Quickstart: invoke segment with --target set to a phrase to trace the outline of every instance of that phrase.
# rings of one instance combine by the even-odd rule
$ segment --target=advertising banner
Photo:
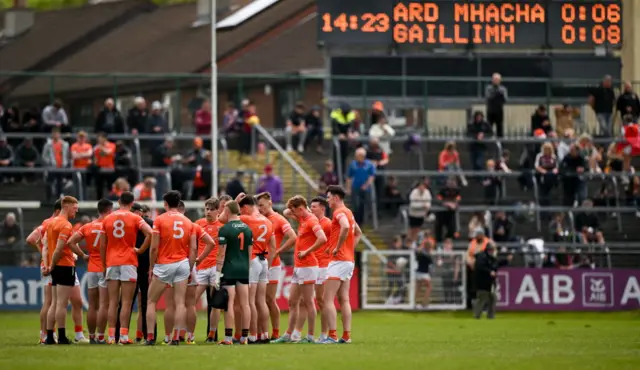
[[[548,269],[505,268],[499,271],[497,277],[497,305],[499,310],[507,311],[511,310],[520,311],[614,311],[640,309],[640,270],[624,269],[580,269],[570,270]]]
[[[18,311],[39,310],[42,304],[44,296],[39,268],[35,267],[24,268],[20,267],[6,267],[2,266],[0,269],[0,311],[14,310]],[[277,299],[278,304],[281,310],[286,311],[288,308],[288,300],[291,284],[291,278],[293,274],[293,268],[289,266],[285,266],[278,286]],[[351,282],[351,289],[350,294],[352,309],[359,309],[359,277],[357,269]],[[83,301],[85,308],[88,308],[87,293],[87,282],[85,276],[86,269],[80,268],[77,271],[80,284]],[[198,309],[206,309],[206,299],[204,295],[198,302]],[[162,297],[158,304],[158,309],[163,310],[165,307],[164,300]]]

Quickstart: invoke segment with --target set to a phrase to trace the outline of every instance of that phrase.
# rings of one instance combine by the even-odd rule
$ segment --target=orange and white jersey
[[[322,268],[327,267],[331,261],[330,246],[331,226],[332,224],[330,219],[324,216],[319,220],[319,222],[327,239],[327,241],[324,245],[317,249],[314,253],[318,262],[318,266]]]
[[[216,266],[217,261],[218,245],[218,233],[223,224],[217,220],[212,222],[207,221],[205,217],[196,221],[195,220],[195,224],[202,228],[214,241],[216,243],[215,246],[209,255],[198,265],[196,267],[197,270],[202,270],[210,268]],[[198,255],[202,254],[206,247],[206,243],[201,239],[203,238],[198,238]]]
[[[135,250],[138,231],[147,225],[143,218],[129,211],[123,210],[118,210],[105,217],[103,224],[106,240],[106,267],[129,265],[138,266],[138,259]]]
[[[157,217],[153,226],[153,233],[159,235],[160,241],[158,251],[157,264],[167,264],[181,261],[188,259],[190,246],[191,237],[193,233],[194,225],[186,216],[176,211],[169,211]]]
[[[343,245],[335,256],[332,257],[332,261],[343,261],[354,262],[355,247],[354,242],[355,242],[354,231],[356,223],[352,213],[345,205],[333,211],[330,239],[330,243],[329,247],[332,251],[337,246],[341,227],[339,222],[343,219],[347,219],[349,226],[348,233]]]
[[[249,226],[253,235],[252,259],[256,257],[259,254],[265,253],[269,251],[270,240],[273,235],[273,227],[270,220],[260,214],[254,215],[241,215],[240,220]]]
[[[288,231],[292,229],[291,225],[286,218],[277,212],[273,212],[268,218],[271,222],[273,227],[273,232],[275,236],[276,248],[279,248],[282,244],[285,235]],[[272,263],[272,267],[276,267],[281,265],[280,255],[279,255],[274,258]]]
[[[310,249],[316,242],[318,237],[316,235],[322,228],[315,215],[309,214],[307,217],[299,221],[298,235],[295,246],[294,259],[294,267],[311,267],[318,266],[318,262],[314,253],[310,253],[301,259],[298,257],[298,253]]]
[[[88,272],[102,272],[104,268],[101,258],[100,251],[100,246],[99,244],[101,235],[104,234],[104,230],[102,221],[95,220],[82,226],[76,233],[81,235],[85,242],[89,257],[87,269]]]

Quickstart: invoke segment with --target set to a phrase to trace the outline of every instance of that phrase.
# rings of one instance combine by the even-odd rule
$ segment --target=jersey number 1
[[[244,233],[240,232],[242,233],[238,234],[238,238],[240,246],[240,250],[244,250]]]

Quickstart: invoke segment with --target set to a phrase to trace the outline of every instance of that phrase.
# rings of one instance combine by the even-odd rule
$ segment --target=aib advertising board
[[[18,311],[39,310],[43,300],[43,292],[41,280],[40,269],[35,267],[31,268],[10,267],[0,266],[0,311],[14,310]],[[285,265],[278,285],[277,300],[279,306],[281,310],[288,310],[288,300],[291,284],[291,279],[293,272],[293,268]],[[354,310],[359,308],[359,277],[357,269],[351,282],[350,296],[352,307]],[[78,276],[80,283],[83,301],[85,308],[87,308],[87,283],[85,275],[85,269],[78,269]],[[206,299],[203,295],[203,299],[199,300],[199,308],[203,310],[206,306]],[[162,298],[158,305],[158,309],[164,309],[164,301]]]
[[[500,310],[527,311],[612,311],[640,309],[640,270],[624,269],[578,269],[572,270],[544,269],[506,268],[499,271],[497,277],[497,305]]]

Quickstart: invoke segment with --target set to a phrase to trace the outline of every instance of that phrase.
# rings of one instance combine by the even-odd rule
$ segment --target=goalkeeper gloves
[[[220,288],[220,282],[222,277],[224,276],[222,272],[216,271],[215,277],[214,288],[217,290],[221,289]]]

